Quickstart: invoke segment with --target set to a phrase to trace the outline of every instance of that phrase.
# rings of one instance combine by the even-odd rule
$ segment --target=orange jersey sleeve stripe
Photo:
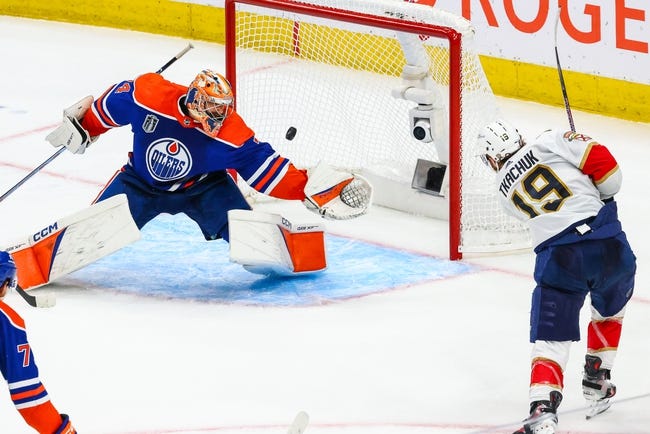
[[[270,195],[273,197],[289,200],[305,200],[304,188],[307,182],[308,178],[305,170],[300,170],[294,167],[291,163],[287,172],[276,186],[271,190]]]
[[[4,314],[8,318],[12,324],[21,329],[25,330],[25,324],[23,318],[14,311],[11,307],[0,300],[0,314]]]
[[[97,117],[107,116],[103,113],[102,102],[105,99],[106,95],[112,91],[113,87],[102,94],[98,99],[94,101],[92,106],[93,108],[86,113],[82,120],[82,125],[89,133],[91,137],[94,137],[104,133],[111,127],[116,126],[110,119],[104,122]]]
[[[34,389],[23,392],[11,394],[11,399],[14,401],[32,397],[40,394],[44,392],[45,392],[45,387],[41,384],[39,387]]]
[[[281,167],[286,160],[282,157],[278,157],[274,163],[263,178],[259,179],[258,182],[252,187],[257,190],[261,189],[271,178],[275,176],[277,172],[279,167]]]
[[[113,88],[107,91],[98,99],[94,102],[94,106],[97,113],[102,121],[107,125],[111,127],[118,127],[119,125],[113,121],[111,117],[104,111],[103,103],[107,96],[113,89]]]
[[[40,433],[55,433],[61,425],[63,421],[60,415],[51,402],[50,400],[37,406],[21,409],[18,410],[27,424]]]

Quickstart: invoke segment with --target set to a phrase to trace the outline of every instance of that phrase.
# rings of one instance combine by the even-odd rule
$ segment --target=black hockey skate
[[[550,392],[550,400],[536,401],[530,404],[530,416],[524,420],[524,425],[512,434],[555,434],[558,420],[557,415],[557,410],[562,400],[562,394],[557,391]]]
[[[611,406],[610,400],[616,393],[616,387],[611,381],[611,377],[610,370],[601,368],[602,361],[599,357],[590,355],[585,355],[585,364],[582,384],[583,388],[583,395],[588,403],[588,409],[586,415],[586,419],[590,419],[595,416],[604,412]]]

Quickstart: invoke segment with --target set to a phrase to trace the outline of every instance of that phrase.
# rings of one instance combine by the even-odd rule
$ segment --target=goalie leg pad
[[[86,209],[55,222],[29,236],[26,241],[23,240],[6,249],[11,253],[18,267],[18,284],[25,290],[46,284],[81,268],[139,239],[140,233],[130,214],[126,197],[122,194],[95,204]]]
[[[241,264],[246,270],[259,274],[274,274],[286,276],[319,272],[327,269],[324,236],[324,228],[318,223],[307,223],[295,224],[280,215],[248,210],[230,210],[228,213],[230,237],[230,261]]]

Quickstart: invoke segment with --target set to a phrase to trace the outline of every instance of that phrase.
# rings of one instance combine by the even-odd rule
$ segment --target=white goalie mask
[[[524,145],[524,141],[516,128],[509,123],[503,120],[497,120],[484,127],[479,134],[478,141],[478,145],[479,149],[483,149],[485,153],[481,155],[483,162],[497,172],[504,161],[514,154]]]
[[[217,137],[220,129],[224,121],[234,111],[234,97],[231,85],[223,75],[207,69],[200,72],[190,85],[187,94],[185,103],[192,118],[201,123],[203,130],[212,137]]]

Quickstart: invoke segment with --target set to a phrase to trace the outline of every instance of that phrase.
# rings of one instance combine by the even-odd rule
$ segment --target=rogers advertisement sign
[[[586,73],[646,84],[650,84],[650,57],[649,53],[650,31],[650,1],[645,0],[461,0],[425,0],[420,2],[461,15],[472,22],[476,29],[475,41],[481,54],[547,66],[554,66],[555,26],[560,11],[557,36],[557,42],[563,68]]]
[[[557,43],[563,69],[650,85],[650,57],[649,53],[650,33],[650,0],[406,0],[455,13],[471,21],[476,30],[475,42],[479,54],[533,64],[555,67],[555,26],[560,10],[557,35]],[[184,2],[223,7],[224,0],[176,0]]]

